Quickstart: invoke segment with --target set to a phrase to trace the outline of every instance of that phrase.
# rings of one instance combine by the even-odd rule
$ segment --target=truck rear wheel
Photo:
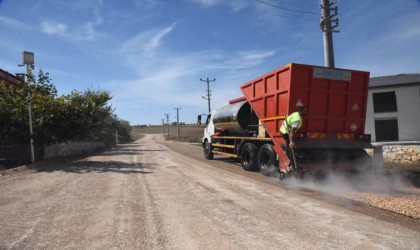
[[[245,143],[242,148],[241,151],[240,158],[243,169],[250,171],[256,170],[258,166],[258,149],[256,145],[252,143]]]
[[[204,149],[204,153],[205,159],[207,159],[209,160],[213,159],[214,154],[212,152],[211,142],[210,144],[209,141],[206,140],[205,142]]]
[[[258,153],[258,164],[260,168],[260,171],[263,175],[268,176],[273,176],[277,174],[278,172],[278,167],[276,154],[274,150],[273,145],[269,144],[264,144],[260,149]]]

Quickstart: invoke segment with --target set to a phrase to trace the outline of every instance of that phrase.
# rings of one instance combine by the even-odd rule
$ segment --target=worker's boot
[[[295,171],[296,170],[294,165],[291,160],[289,166],[289,171]]]

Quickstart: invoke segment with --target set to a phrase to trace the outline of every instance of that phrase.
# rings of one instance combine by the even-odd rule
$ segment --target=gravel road
[[[369,206],[305,187],[298,188],[266,177],[256,172],[243,171],[239,164],[225,160],[203,160],[201,147],[173,142],[163,142],[161,135],[147,135],[133,144],[123,145],[99,155],[81,159],[47,161],[35,164],[29,168],[25,167],[0,172],[0,249],[286,249],[420,249],[420,220]],[[411,193],[418,199],[418,192]]]

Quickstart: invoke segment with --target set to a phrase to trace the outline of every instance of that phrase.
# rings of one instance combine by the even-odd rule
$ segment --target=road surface
[[[311,190],[291,188],[285,184],[257,173],[242,170],[239,164],[226,161],[208,161],[203,159],[201,147],[173,142],[162,143],[162,137],[158,135],[148,135],[132,144],[123,145],[102,154],[77,160],[72,159],[41,162],[29,168],[24,167],[0,172],[0,249],[287,249],[420,249],[420,221],[414,219]]]

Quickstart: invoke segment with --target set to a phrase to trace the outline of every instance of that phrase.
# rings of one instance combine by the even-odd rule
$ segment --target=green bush
[[[107,103],[113,98],[108,91],[100,90],[88,90],[81,92],[74,90],[71,94],[58,97],[56,89],[54,85],[51,81],[48,73],[44,73],[40,69],[38,75],[36,82],[31,70],[27,77],[29,84],[24,82],[20,82],[21,88],[18,89],[8,86],[3,82],[0,83],[0,121],[0,139],[4,139],[18,143],[27,144],[30,138],[28,117],[28,106],[30,102],[32,106],[33,137],[34,142],[37,146],[40,155],[36,158],[42,158],[44,145],[71,140],[84,140],[103,141],[109,146],[116,144],[116,131],[118,131],[119,143],[127,142],[131,141],[131,128],[128,121],[122,120],[115,115],[112,107]]]

